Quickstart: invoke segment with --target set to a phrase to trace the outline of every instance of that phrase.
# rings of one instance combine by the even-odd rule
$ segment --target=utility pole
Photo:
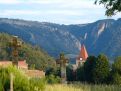
[[[68,59],[66,58],[65,57],[63,53],[61,53],[60,56],[60,58],[56,60],[56,63],[60,65],[61,71],[61,81],[62,83],[66,83],[66,64],[68,63]]]

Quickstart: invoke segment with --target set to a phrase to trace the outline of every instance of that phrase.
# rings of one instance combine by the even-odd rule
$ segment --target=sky
[[[105,16],[105,7],[104,9],[103,5],[95,5],[94,2],[96,0],[0,0],[0,18],[7,18],[20,19],[36,21],[45,22],[49,22],[61,24],[82,24],[94,22],[98,20],[105,19],[116,19],[121,18],[121,13],[119,13],[116,15],[112,17],[109,17]]]

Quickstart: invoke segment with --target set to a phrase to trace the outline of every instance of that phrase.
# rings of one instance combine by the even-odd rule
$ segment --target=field
[[[45,91],[121,91],[121,86],[107,85],[90,85],[84,84],[78,85],[74,84],[76,85],[69,85],[63,84],[65,85],[58,84],[56,85],[47,85]]]

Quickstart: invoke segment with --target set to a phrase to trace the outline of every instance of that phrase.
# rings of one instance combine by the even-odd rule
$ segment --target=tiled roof
[[[77,59],[81,60],[79,59],[82,58],[82,60],[86,60],[88,56],[87,50],[86,49],[84,45],[82,45],[81,48],[80,53]]]

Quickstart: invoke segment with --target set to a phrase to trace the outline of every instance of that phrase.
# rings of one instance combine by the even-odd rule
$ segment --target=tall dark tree
[[[73,70],[73,67],[70,65],[66,67],[66,71],[67,81],[75,81],[76,79],[76,74]]]
[[[104,55],[102,54],[98,56],[96,61],[95,62],[92,74],[94,75],[92,76],[93,78],[94,83],[103,83],[107,82],[108,77],[110,72],[110,68],[108,58]]]
[[[96,0],[95,3],[103,4],[106,9],[106,15],[109,16],[115,15],[117,12],[121,12],[121,0]]]
[[[82,66],[78,68],[77,67],[76,77],[77,82],[78,81],[82,81],[80,82],[85,81],[84,76],[85,78],[84,73],[84,67]]]
[[[90,56],[90,58],[89,56],[84,64],[84,77],[85,81],[90,82],[94,81],[93,80],[93,71],[96,59],[96,57],[94,56]]]

